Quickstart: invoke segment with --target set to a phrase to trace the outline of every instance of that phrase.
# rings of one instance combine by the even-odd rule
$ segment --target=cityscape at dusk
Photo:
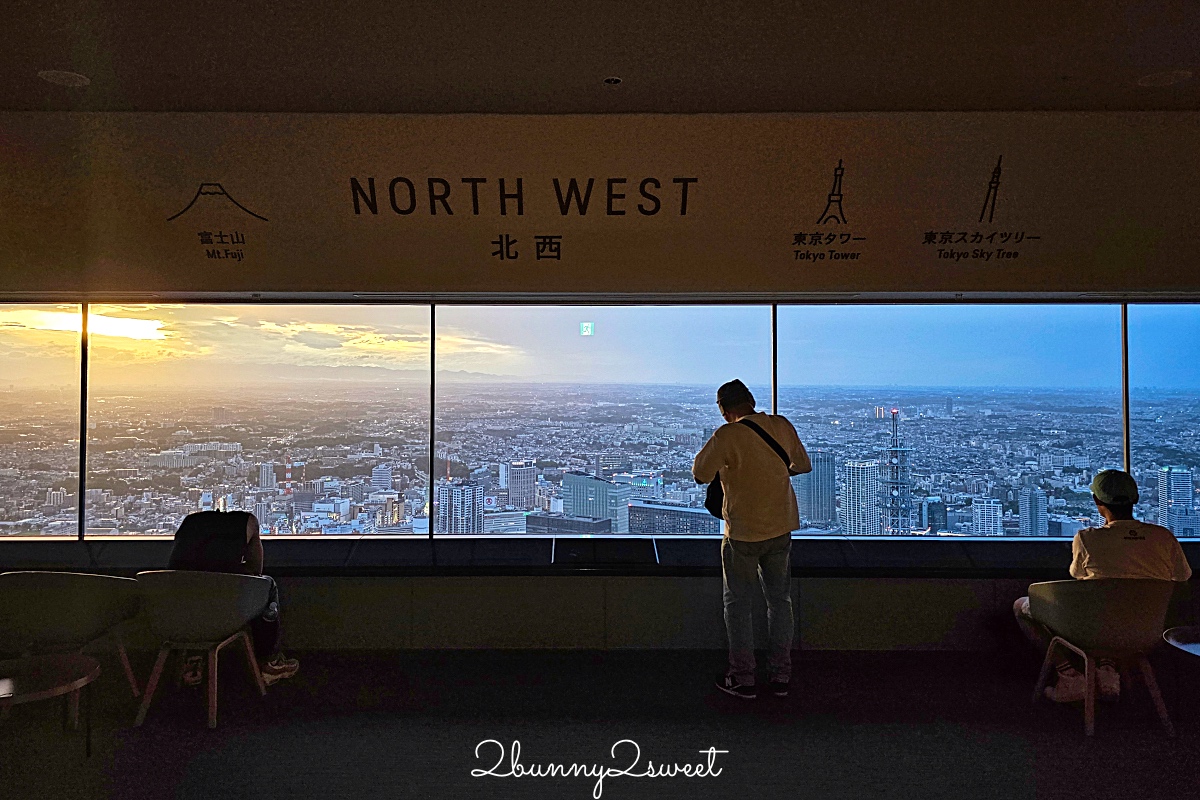
[[[185,514],[205,508],[255,512],[266,535],[423,535],[440,533],[482,535],[551,534],[718,535],[722,524],[703,510],[704,487],[691,480],[692,458],[721,420],[713,399],[716,384],[737,375],[748,381],[763,409],[770,409],[770,310],[762,307],[454,307],[438,308],[436,442],[430,490],[429,309],[415,306],[204,306],[91,307],[86,503],[88,535],[172,534]],[[1101,306],[781,307],[779,411],[791,419],[814,459],[814,472],[793,479],[805,535],[1067,536],[1099,521],[1087,487],[1096,470],[1122,464],[1119,337],[1114,308]],[[12,535],[77,535],[79,436],[78,307],[3,306],[0,314],[0,532]],[[1195,535],[1196,395],[1182,387],[1134,387],[1131,411],[1134,474],[1143,490],[1137,516],[1166,523],[1182,536]],[[1085,360],[1034,344],[1051,327],[1070,341],[1075,327],[1090,349]],[[1023,383],[972,385],[971,378],[1004,378],[1021,373]],[[960,334],[933,342],[938,318]],[[1135,378],[1154,375],[1147,356]],[[873,374],[887,383],[862,385]],[[843,383],[817,383],[826,374]]]

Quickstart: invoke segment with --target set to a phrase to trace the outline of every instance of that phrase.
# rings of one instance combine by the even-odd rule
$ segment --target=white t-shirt
[[[1115,520],[1104,527],[1084,529],[1076,533],[1073,542],[1073,558],[1069,573],[1076,579],[1119,578],[1142,578],[1181,581],[1186,581],[1191,577],[1192,571],[1178,541],[1170,530],[1161,526],[1135,520]]]

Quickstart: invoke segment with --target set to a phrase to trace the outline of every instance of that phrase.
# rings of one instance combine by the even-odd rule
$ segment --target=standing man
[[[755,412],[755,397],[740,379],[723,384],[717,391],[717,404],[726,424],[718,428],[694,460],[693,477],[700,484],[709,484],[719,476],[724,492],[722,512],[726,531],[721,545],[724,615],[729,645],[728,669],[716,681],[717,688],[737,698],[752,699],[757,697],[752,611],[754,595],[761,589],[765,594],[768,611],[769,644],[768,679],[772,694],[786,698],[791,676],[791,648],[794,626],[790,589],[791,581],[790,554],[792,531],[799,528],[799,515],[789,476],[812,471],[811,461],[792,424],[783,416]],[[783,450],[779,453],[769,440]]]

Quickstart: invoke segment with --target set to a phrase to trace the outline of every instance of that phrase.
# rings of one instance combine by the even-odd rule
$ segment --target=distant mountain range
[[[222,386],[334,382],[410,384],[428,382],[428,370],[347,365],[343,366],[237,362],[229,363],[182,360],[124,365],[118,369],[110,366],[92,365],[89,382],[96,387],[115,386],[194,386],[217,388]],[[468,376],[467,380],[484,380],[495,377],[476,373],[462,373]]]

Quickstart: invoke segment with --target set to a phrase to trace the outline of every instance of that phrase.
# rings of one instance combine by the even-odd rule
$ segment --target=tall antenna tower
[[[827,200],[827,204],[817,224],[826,224],[830,222],[834,222],[845,225],[846,219],[842,207],[842,177],[844,172],[843,163],[840,158],[838,164],[834,171],[834,181]]]
[[[911,450],[903,446],[899,432],[899,408],[891,408],[891,436],[889,445],[886,451],[881,477],[882,532],[886,535],[907,535],[913,532],[911,486],[909,458]]]

